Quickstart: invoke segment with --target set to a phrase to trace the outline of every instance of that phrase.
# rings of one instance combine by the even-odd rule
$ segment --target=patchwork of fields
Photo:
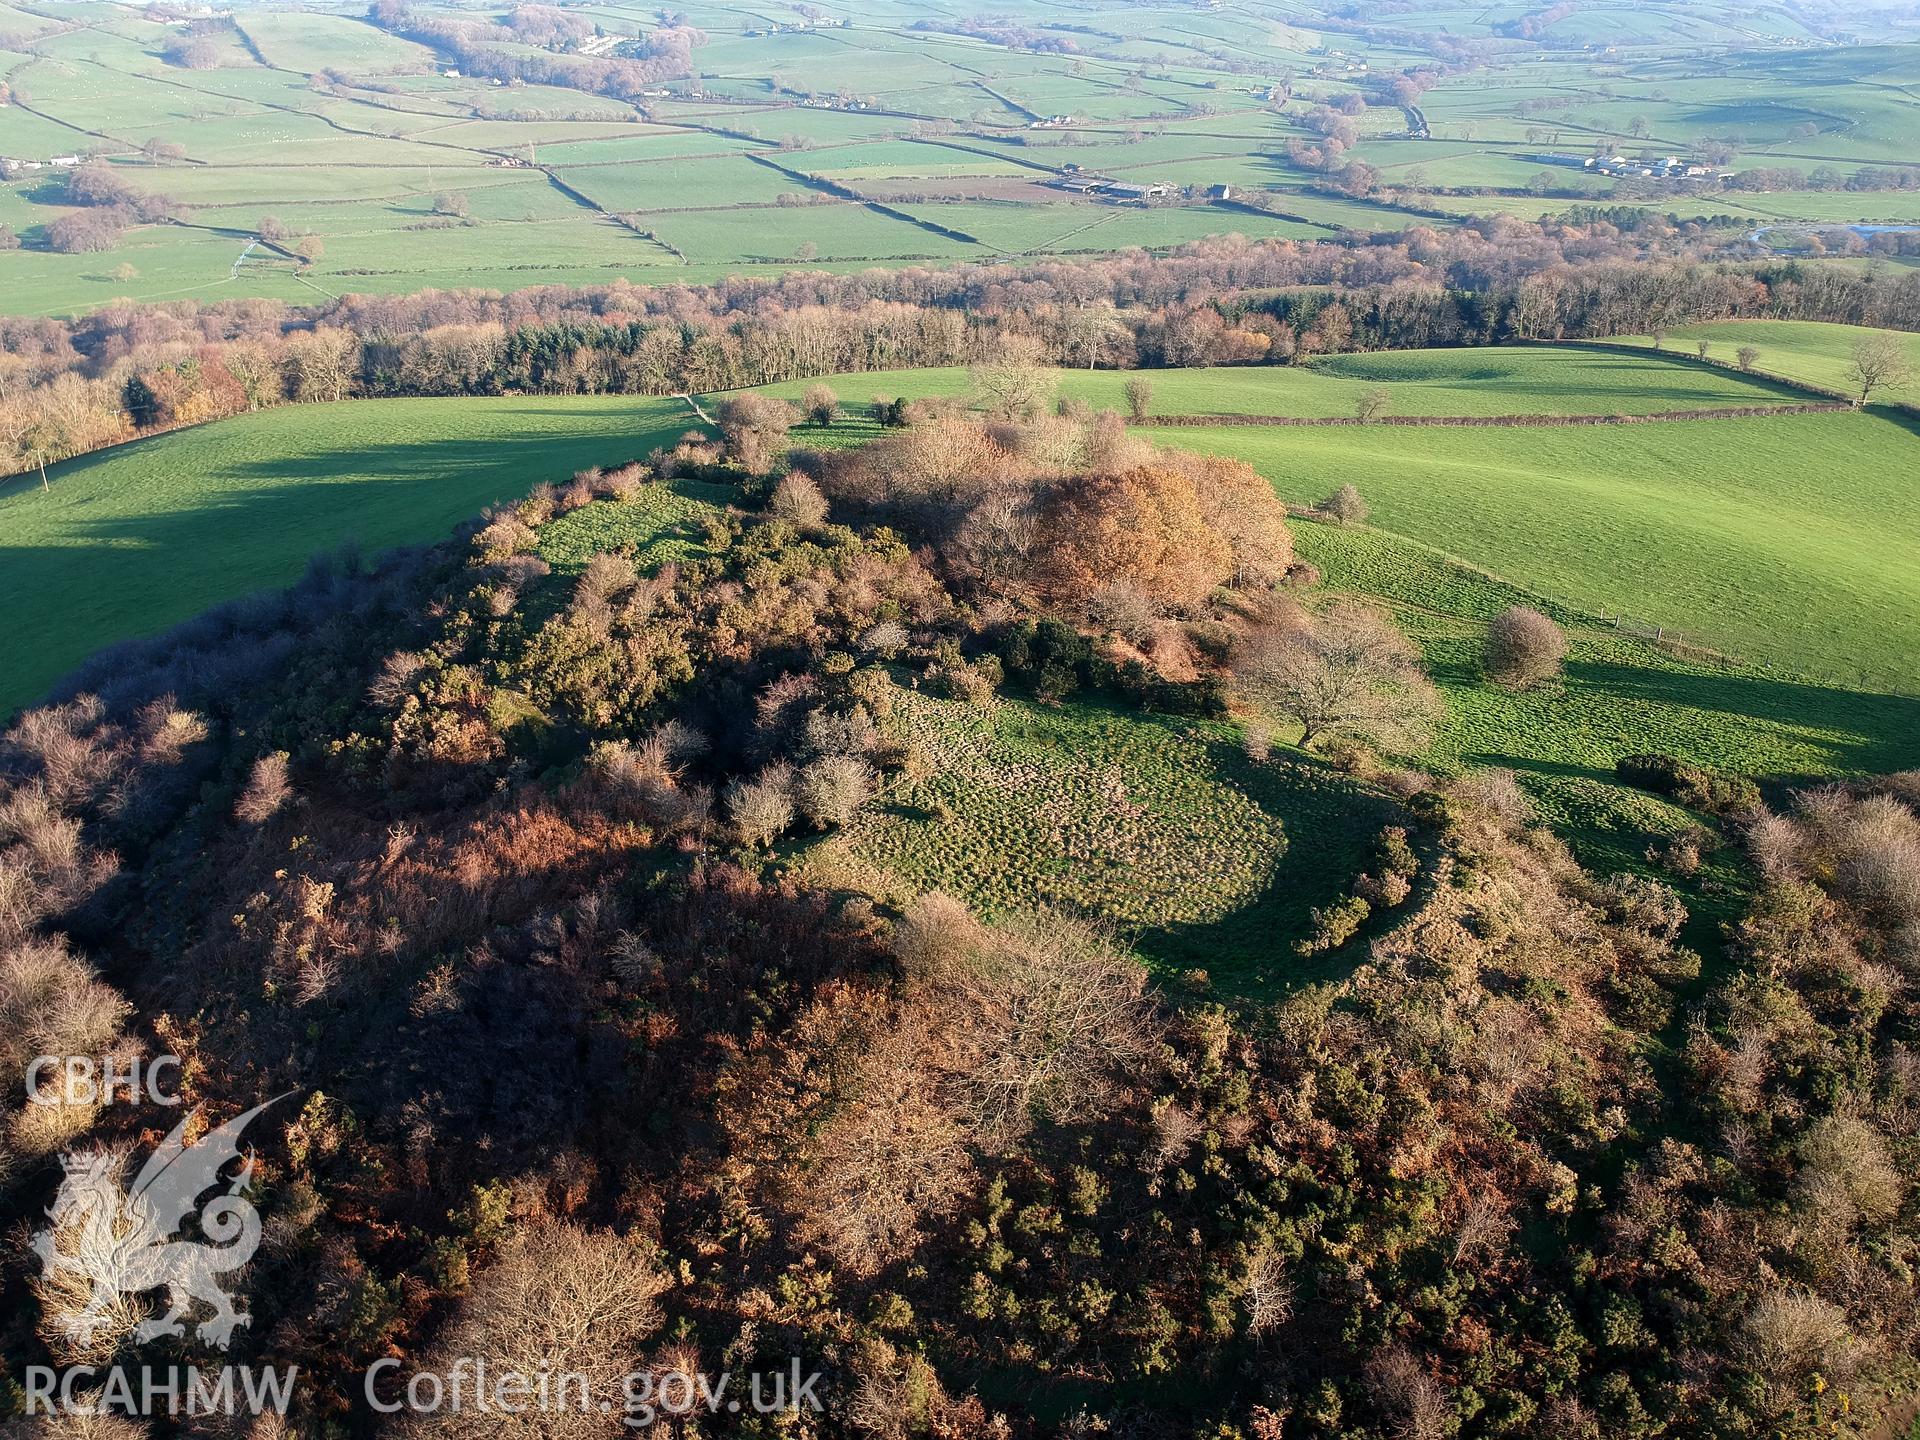
[[[0,1369],[64,1377],[49,1435],[150,1433],[131,1396],[100,1429],[75,1381],[147,1344],[301,1374],[273,1395],[286,1434],[418,1433],[452,1380],[538,1363],[581,1381],[567,1433],[612,1434],[685,1409],[625,1370],[718,1358],[754,1385],[699,1433],[1503,1437],[1534,1433],[1920,1437],[1915,1415],[1915,940],[1920,922],[1920,10],[1887,3],[1243,0],[693,0],[686,10],[607,0],[0,0],[0,842],[0,1003],[17,1098],[0,1109],[0,1190],[46,1267],[8,1308]],[[169,1122],[36,1084],[30,1048],[119,1057],[164,1047],[222,1130],[192,1148],[209,1183],[253,1116],[270,1186],[229,1186],[270,1257],[221,1289],[102,1290],[93,1217],[143,1208],[126,1150]],[[800,1385],[763,1405],[760,1369]]]
[[[1913,191],[1843,188],[1859,168],[1906,163],[1920,46],[1899,43],[1810,52],[1804,22],[1783,9],[1763,26],[1743,12],[1719,26],[1623,11],[1553,20],[1539,50],[1450,76],[1421,96],[1422,139],[1375,81],[1432,58],[1397,42],[1227,12],[1103,11],[1099,26],[1064,26],[1037,0],[1009,7],[1005,31],[931,19],[903,0],[777,27],[752,6],[707,2],[684,12],[703,36],[684,75],[622,93],[463,74],[443,51],[370,23],[361,7],[292,10],[253,4],[232,20],[178,21],[114,0],[75,9],[38,0],[0,16],[0,154],[24,165],[0,185],[0,219],[24,244],[0,255],[0,308],[39,315],[81,311],[114,299],[317,298],[355,292],[717,278],[802,265],[834,269],[1169,248],[1210,235],[1314,239],[1494,213],[1537,216],[1594,200],[1783,228],[1783,246],[1803,245],[1805,227],[1920,222]],[[98,155],[137,190],[178,202],[174,222],[139,224],[107,253],[53,253],[48,227],[73,210],[57,157]],[[1712,155],[1714,167],[1831,170],[1824,189],[1670,187],[1588,172],[1582,158],[1611,152]],[[578,9],[592,41],[507,46],[521,61],[626,54],[661,32],[655,12],[603,5]],[[1339,109],[1352,174],[1318,168],[1327,107]],[[1088,180],[1166,188],[1144,206],[1063,189]],[[1514,23],[1489,13],[1409,16],[1441,35]],[[1563,41],[1613,47],[1599,59]],[[1050,34],[1046,45],[1003,37]]]

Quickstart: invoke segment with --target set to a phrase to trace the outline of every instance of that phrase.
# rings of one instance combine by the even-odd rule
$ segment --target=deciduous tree
[[[1232,665],[1240,697],[1255,709],[1290,718],[1300,725],[1303,747],[1321,738],[1345,737],[1410,754],[1424,748],[1443,709],[1439,694],[1421,670],[1418,651],[1381,611],[1352,601],[1337,601],[1316,617],[1288,602],[1276,602],[1238,644]]]

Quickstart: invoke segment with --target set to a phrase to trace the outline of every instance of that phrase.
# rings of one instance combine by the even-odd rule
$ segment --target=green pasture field
[[[524,494],[542,480],[563,480],[576,469],[637,459],[686,431],[692,418],[679,402],[619,397],[533,397],[360,401],[270,410],[146,440],[54,467],[48,493],[30,476],[0,483],[0,605],[12,619],[0,669],[0,714],[32,701],[60,676],[103,645],[166,628],[223,601],[299,578],[310,556],[354,541],[368,551],[437,540],[487,505]]]
[[[1586,619],[1529,592],[1457,564],[1426,545],[1371,529],[1294,521],[1297,551],[1320,568],[1325,587],[1380,600],[1420,646],[1447,705],[1429,763],[1451,770],[1497,767],[1514,769],[1546,820],[1573,843],[1583,862],[1605,870],[1646,869],[1646,849],[1697,820],[1671,804],[1615,782],[1614,763],[1623,755],[1661,751],[1712,769],[1754,776],[1778,789],[1844,775],[1891,772],[1920,764],[1920,700],[1795,680],[1766,670],[1693,661]],[[1513,603],[1545,608],[1567,631],[1571,647],[1562,682],[1519,694],[1486,683],[1478,666],[1488,620]],[[1724,910],[1725,900],[1703,892],[1687,897],[1693,909]]]
[[[1045,178],[1011,159],[999,159],[969,150],[902,140],[887,140],[784,153],[776,157],[784,166],[807,173],[828,175],[849,184],[862,179],[931,177],[936,178],[982,175]]]
[[[632,134],[618,133],[593,141],[538,142],[537,157],[540,162],[560,167],[592,164],[673,163],[694,157],[734,155],[766,148],[741,139],[694,130],[635,126]],[[524,141],[513,141],[504,135],[495,143],[524,155]],[[463,126],[437,133],[439,138],[460,141]],[[489,136],[493,128],[509,122],[487,121]]]
[[[849,201],[757,212],[747,218],[728,212],[683,212],[647,216],[645,224],[689,256],[720,256],[731,262],[779,263],[793,259],[801,245],[814,244],[819,260],[880,260],[984,258],[991,253],[980,246],[955,240]]]
[[[511,289],[533,284],[574,283],[559,274],[596,276],[594,283],[607,283],[622,274],[672,267],[671,279],[680,277],[672,256],[652,242],[604,218],[582,211],[575,217],[410,230],[383,229],[330,237],[322,260],[299,273],[314,284],[335,293],[420,287],[420,276],[439,286],[485,285]],[[481,276],[509,276],[505,285]]]
[[[822,146],[888,140],[908,130],[914,123],[897,115],[837,109],[810,108],[787,103],[757,107],[735,107],[724,113],[664,102],[657,109],[658,118],[668,122],[713,125],[779,143],[793,136]]]
[[[1063,908],[1108,922],[1163,974],[1202,968],[1224,992],[1266,998],[1318,976],[1321,967],[1288,957],[1288,943],[1308,930],[1310,907],[1327,903],[1366,864],[1367,844],[1391,813],[1365,786],[1288,747],[1284,726],[1272,761],[1248,762],[1236,726],[1141,714],[1081,700],[1047,708],[1005,697],[983,708],[901,691],[889,727],[932,759],[929,778],[903,781],[846,829],[792,857],[807,879],[901,903],[930,888],[953,894],[989,914]],[[1571,650],[1563,682],[1518,694],[1487,685],[1478,662],[1488,620],[1512,603],[1548,603],[1406,539],[1374,530],[1295,522],[1299,552],[1322,569],[1324,589],[1311,602],[1342,592],[1383,603],[1420,646],[1447,706],[1426,764],[1446,773],[1500,766],[1515,771],[1543,818],[1598,870],[1652,870],[1647,851],[1699,822],[1680,807],[1616,782],[1613,763],[1626,754],[1661,751],[1704,766],[1753,775],[1777,789],[1920,764],[1920,700],[1809,685],[1759,671],[1692,662],[1546,604],[1569,631]],[[1690,906],[1710,924],[1731,914],[1739,869],[1710,859],[1699,876],[1678,882]]]
[[[1325,229],[1290,220],[1209,206],[1186,206],[1163,208],[1116,207],[1113,218],[1099,227],[1099,248],[1141,247],[1148,249],[1165,249],[1208,237],[1238,234],[1254,239],[1279,238],[1302,240],[1325,238]]]
[[[7,5],[0,5],[0,32],[9,36],[30,37],[44,33],[57,27],[61,23],[53,18],[18,9]]]
[[[720,210],[735,206],[771,204],[783,195],[799,199],[815,192],[811,186],[743,157],[721,156],[636,165],[589,165],[566,167],[558,172],[564,181],[611,212],[694,210]],[[758,229],[749,216],[740,218],[744,229]]]
[[[1328,232],[1284,218],[1258,216],[1211,206],[1150,209],[1089,203],[1025,205],[1014,202],[905,203],[897,207],[920,218],[970,234],[994,248],[1009,253],[1059,251],[1064,253],[1109,251],[1132,246],[1163,249],[1212,235],[1240,234],[1255,238],[1282,237],[1311,240]]]
[[[1750,195],[1741,193],[1717,197],[1739,212],[1749,212],[1766,220],[1803,221],[1815,226],[1823,224],[1886,223],[1902,224],[1920,222],[1920,193],[1908,191],[1865,191],[1861,192],[1770,192]]]
[[[1665,346],[1686,352],[1702,339],[1714,346],[1714,358],[1732,361],[1741,347],[1751,345],[1759,351],[1756,369],[1838,390],[1852,389],[1848,373],[1854,344],[1874,332],[1867,328],[1818,322],[1749,320],[1708,323],[1677,328],[1666,335]],[[1880,396],[1920,405],[1920,336],[1906,334],[1901,337],[1914,374],[1903,385],[1891,388]],[[1652,340],[1642,337],[1625,342],[1652,345]]]
[[[732,486],[681,479],[641,485],[630,498],[594,502],[555,518],[540,527],[536,553],[561,577],[579,574],[595,555],[632,547],[636,563],[648,570],[669,562],[684,562],[706,552],[704,522],[738,494]]]
[[[1427,217],[1391,206],[1295,190],[1279,190],[1272,196],[1272,207],[1277,214],[1297,217],[1313,224],[1368,233],[1401,231],[1413,225],[1433,223]]]
[[[333,67],[356,74],[431,65],[435,57],[430,49],[391,35],[357,18],[317,13],[244,10],[238,15],[238,24],[270,64],[306,75]]]
[[[1913,690],[1920,680],[1920,516],[1908,480],[1913,427],[1871,414],[1845,413],[1564,428],[1418,429],[1348,426],[1301,429],[1166,429],[1152,433],[1171,446],[1240,456],[1256,466],[1289,502],[1314,503],[1344,482],[1358,486],[1382,528],[1424,540],[1581,608],[1636,617],[1788,672],[1834,677],[1851,684]]]
[[[1681,360],[1569,346],[1531,346],[1344,355],[1323,358],[1309,365],[1127,372],[1062,370],[1055,372],[1061,393],[1101,408],[1126,409],[1126,382],[1143,377],[1152,387],[1150,415],[1241,414],[1335,418],[1353,416],[1362,395],[1377,387],[1387,388],[1392,414],[1428,416],[1631,414],[1813,402],[1818,398],[1782,384]],[[943,368],[826,377],[847,402],[863,402],[875,393],[919,398],[967,393],[970,381],[964,368]],[[764,386],[766,393],[797,401],[812,380]]]
[[[63,314],[84,311],[120,298],[148,301],[261,297],[311,303],[319,293],[296,280],[290,267],[268,270],[244,266],[236,279],[235,266],[246,246],[247,239],[180,227],[153,226],[134,229],[116,250],[108,254],[63,257],[30,248],[0,255],[0,273],[4,273],[9,310],[26,314]],[[116,273],[122,264],[131,265],[137,274],[124,280]],[[51,217],[41,213],[33,218],[36,226]]]

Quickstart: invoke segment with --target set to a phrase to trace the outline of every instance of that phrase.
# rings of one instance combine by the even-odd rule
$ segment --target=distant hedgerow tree
[[[1362,423],[1370,423],[1379,419],[1387,414],[1391,405],[1391,392],[1384,387],[1374,386],[1363,391],[1356,404],[1356,418]]]
[[[1750,345],[1743,345],[1736,351],[1736,363],[1741,370],[1749,372],[1753,370],[1759,359],[1760,353],[1757,347]]]
[[[1243,701],[1254,709],[1288,717],[1300,725],[1302,747],[1322,738],[1346,738],[1410,753],[1424,748],[1443,709],[1439,694],[1420,668],[1418,651],[1381,611],[1359,603],[1340,601],[1316,617],[1289,602],[1277,604],[1242,638],[1233,660],[1235,684]]]
[[[1901,385],[1910,377],[1912,369],[1902,338],[1890,332],[1881,331],[1860,338],[1853,346],[1848,372],[1850,382],[1860,390],[1855,406],[1864,406],[1876,391]]]
[[[1150,415],[1153,395],[1152,381],[1143,376],[1136,375],[1128,379],[1125,386],[1125,393],[1129,409],[1130,419],[1135,423],[1144,423]]]
[[[1314,508],[1334,518],[1343,525],[1360,524],[1367,519],[1370,511],[1356,487],[1350,483],[1343,485]]]

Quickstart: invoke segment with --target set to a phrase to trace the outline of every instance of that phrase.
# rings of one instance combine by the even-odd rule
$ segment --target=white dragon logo
[[[185,1334],[184,1319],[194,1299],[214,1308],[213,1316],[195,1326],[200,1340],[225,1350],[236,1326],[248,1326],[251,1316],[236,1309],[217,1277],[243,1267],[254,1255],[262,1235],[258,1211],[242,1193],[254,1170],[250,1153],[220,1193],[198,1210],[198,1238],[176,1238],[205,1192],[221,1184],[220,1171],[240,1157],[239,1139],[246,1126],[285,1094],[233,1118],[189,1146],[183,1137],[200,1110],[190,1111],[151,1155],[129,1188],[122,1189],[115,1155],[101,1151],[64,1157],[65,1179],[47,1214],[52,1223],[34,1236],[33,1246],[51,1279],[58,1270],[90,1280],[89,1302],[62,1322],[67,1335],[86,1345],[105,1323],[117,1299],[166,1287],[168,1312],[135,1328],[137,1342]]]

